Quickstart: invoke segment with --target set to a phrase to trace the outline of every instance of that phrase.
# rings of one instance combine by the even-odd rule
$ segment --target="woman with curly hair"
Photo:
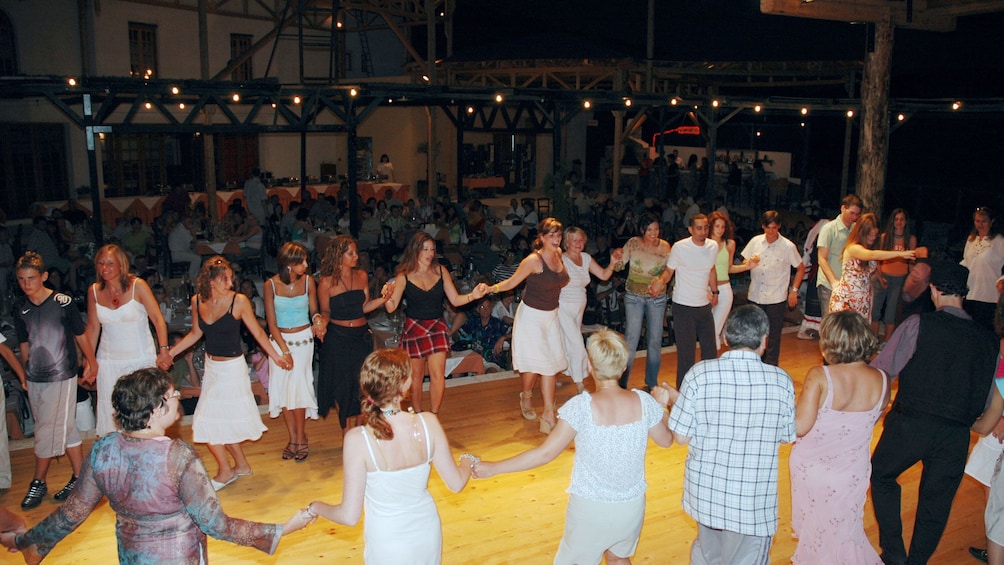
[[[889,401],[888,379],[885,373],[868,365],[868,360],[877,348],[878,341],[867,319],[851,311],[840,311],[827,314],[821,323],[819,347],[826,365],[813,367],[808,372],[796,409],[796,431],[799,438],[791,449],[790,466],[793,531],[799,540],[792,563],[848,563],[881,565],[881,561],[864,531],[863,514],[871,473],[870,451],[874,425]]]
[[[294,370],[286,371],[271,362],[269,368],[269,414],[273,419],[282,414],[290,439],[282,453],[283,460],[295,459],[296,463],[305,460],[310,453],[304,427],[306,418],[317,419],[317,403],[314,390],[312,367],[314,348],[314,337],[325,337],[325,327],[318,311],[316,285],[314,278],[307,273],[308,249],[299,243],[287,242],[280,247],[277,257],[279,273],[269,279],[264,286],[265,317],[273,345],[294,360]]]
[[[192,420],[193,442],[207,444],[218,464],[218,472],[211,481],[214,490],[220,490],[242,476],[251,476],[252,470],[241,447],[241,442],[258,440],[267,428],[263,423],[251,390],[249,368],[241,344],[240,327],[242,323],[269,357],[282,369],[291,370],[294,364],[291,356],[282,354],[274,348],[255,317],[252,305],[246,296],[233,290],[233,272],[229,262],[221,256],[213,256],[203,264],[197,282],[198,293],[191,298],[192,330],[169,350],[172,360],[205,336],[205,366],[200,397]],[[231,466],[229,455],[235,460]]]
[[[96,279],[87,296],[87,319],[86,334],[91,344],[97,347],[96,357],[99,361],[97,381],[97,436],[103,436],[116,430],[111,402],[111,392],[118,378],[135,370],[156,365],[165,370],[171,366],[167,327],[157,301],[149,285],[142,279],[130,274],[128,258],[123,250],[114,243],[99,248],[94,259]],[[156,345],[150,330],[151,323],[157,334]]]
[[[207,562],[207,534],[215,538],[274,554],[281,537],[303,528],[312,518],[305,510],[298,511],[283,524],[261,523],[230,517],[224,512],[205,469],[195,450],[182,440],[169,438],[165,432],[180,419],[179,392],[172,386],[170,376],[161,369],[146,368],[122,376],[115,384],[111,397],[119,430],[95,441],[83,467],[79,487],[65,503],[30,530],[19,534],[5,533],[0,540],[5,547],[22,551],[26,563],[38,563],[62,540],[82,523],[106,496],[115,514],[119,562],[124,563],[158,563],[195,564]]]
[[[317,391],[318,413],[325,418],[332,407],[336,407],[343,432],[356,425],[356,418],[360,413],[358,374],[363,361],[373,349],[373,340],[365,315],[382,306],[387,300],[386,291],[382,297],[370,298],[367,272],[358,268],[359,258],[356,241],[349,236],[339,235],[332,240],[323,256],[317,293],[320,315],[313,323],[326,327],[321,337],[320,362]]]
[[[364,562],[371,564],[387,563],[440,564],[442,555],[442,529],[437,507],[428,490],[431,462],[450,491],[459,492],[465,487],[478,458],[465,452],[456,463],[450,448],[448,439],[436,415],[427,413],[419,414],[402,410],[401,403],[409,391],[412,372],[411,359],[403,349],[381,349],[367,356],[359,373],[364,409],[361,414],[364,424],[345,433],[343,454],[344,469],[342,502],[336,505],[315,501],[307,505],[307,513],[350,526],[357,524],[365,503]]]
[[[400,306],[402,297],[407,300],[406,316],[400,344],[408,353],[411,359],[412,373],[411,404],[416,413],[421,411],[422,386],[427,364],[430,379],[431,412],[438,413],[441,407],[445,391],[445,363],[450,350],[449,329],[444,320],[444,297],[455,307],[465,306],[486,294],[487,286],[481,282],[468,294],[462,295],[457,291],[449,271],[436,262],[436,250],[435,239],[420,229],[411,239],[405,249],[394,282],[385,286],[390,294],[386,303],[387,312],[392,313]]]

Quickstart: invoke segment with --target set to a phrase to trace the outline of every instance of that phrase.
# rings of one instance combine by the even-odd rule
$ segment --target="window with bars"
[[[230,39],[230,60],[235,61],[250,50],[253,39],[251,35],[237,34],[231,34]],[[233,81],[245,81],[253,79],[253,56],[248,56],[232,73],[231,77]]]
[[[7,14],[0,10],[0,76],[13,76],[18,74],[18,70],[16,54],[16,44],[13,26]]]
[[[149,78],[159,76],[157,66],[156,34],[157,26],[149,24],[130,22],[128,28],[130,56],[130,76]]]

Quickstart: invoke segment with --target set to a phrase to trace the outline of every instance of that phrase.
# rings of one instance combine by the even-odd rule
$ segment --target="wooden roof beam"
[[[760,9],[762,13],[767,14],[836,21],[877,23],[882,21],[887,15],[891,16],[894,25],[900,27],[925,30],[946,32],[956,30],[956,16],[972,13],[968,9],[975,9],[975,4],[994,4],[986,0],[957,0],[953,3],[958,5],[951,14],[946,7],[947,2],[937,2],[944,10],[929,10],[925,1],[921,0],[914,2],[912,18],[908,21],[907,2],[894,2],[887,0],[818,0],[810,2],[799,0],[760,0]],[[995,11],[1000,11],[1003,7],[996,1],[997,7]]]

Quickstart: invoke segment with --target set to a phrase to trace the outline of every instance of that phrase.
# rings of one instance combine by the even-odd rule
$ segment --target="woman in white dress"
[[[568,367],[566,371],[575,383],[579,393],[585,390],[584,379],[588,374],[586,351],[581,331],[582,320],[587,302],[586,289],[591,280],[590,275],[596,276],[600,281],[606,281],[612,276],[614,264],[621,260],[622,249],[616,249],[611,252],[610,264],[606,268],[600,267],[584,249],[587,239],[586,233],[579,227],[569,227],[564,232],[564,241],[565,249],[562,259],[569,276],[569,283],[560,289],[558,315]]]
[[[129,273],[129,261],[123,250],[115,244],[102,246],[95,255],[96,280],[87,296],[88,318],[86,332],[89,342],[96,347],[95,357],[99,360],[97,380],[97,435],[102,436],[117,430],[110,396],[116,381],[122,376],[155,364],[164,370],[171,366],[166,323],[151,289],[145,281]],[[151,322],[157,334],[156,345],[149,328]]]
[[[386,348],[369,354],[363,364],[360,375],[364,425],[352,428],[345,435],[343,452],[344,469],[342,502],[336,505],[315,501],[306,506],[308,514],[350,526],[357,524],[365,504],[364,541],[364,562],[371,564],[407,563],[414,565],[436,565],[442,561],[442,530],[437,508],[427,488],[431,462],[448,488],[455,493],[461,491],[468,482],[477,457],[464,453],[456,463],[437,415],[427,412],[418,414],[401,410],[401,400],[409,392],[412,372],[409,354],[401,348]]]
[[[629,564],[638,542],[645,511],[645,458],[649,437],[660,447],[669,447],[673,440],[666,423],[668,391],[661,389],[661,401],[637,389],[631,391],[620,388],[618,380],[628,364],[628,348],[622,336],[610,330],[602,330],[589,337],[588,354],[597,391],[575,396],[560,408],[558,424],[547,439],[539,446],[499,462],[480,462],[475,465],[475,476],[480,479],[539,467],[555,459],[574,439],[575,453],[564,532],[554,564],[599,564],[603,557],[608,564]]]
[[[283,417],[290,438],[282,454],[282,459],[301,462],[307,458],[309,446],[305,432],[305,419],[318,419],[318,408],[314,390],[312,366],[315,336],[323,339],[326,329],[318,310],[316,287],[313,277],[306,274],[308,249],[299,243],[287,242],[280,247],[277,256],[278,274],[270,278],[264,286],[266,319],[273,346],[293,360],[294,370],[286,371],[273,362],[269,361],[269,414],[271,418]]]
[[[253,308],[246,296],[233,290],[233,272],[228,261],[220,256],[213,256],[203,264],[197,282],[198,293],[191,299],[192,327],[189,333],[169,350],[172,359],[185,351],[205,336],[205,367],[200,398],[193,416],[192,430],[194,442],[207,444],[218,465],[218,472],[211,480],[212,487],[218,491],[243,476],[250,476],[252,471],[241,446],[241,442],[258,440],[267,428],[262,422],[250,386],[249,367],[241,346],[240,327],[243,323],[267,355],[283,370],[293,370],[293,357],[283,355],[275,349],[254,316]],[[232,455],[234,464],[229,463]]]

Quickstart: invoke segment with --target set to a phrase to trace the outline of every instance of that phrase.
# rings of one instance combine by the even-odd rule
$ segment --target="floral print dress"
[[[849,258],[842,265],[842,274],[841,278],[832,290],[829,306],[831,312],[847,310],[853,310],[870,320],[873,297],[871,278],[877,267],[877,261],[865,261]]]

